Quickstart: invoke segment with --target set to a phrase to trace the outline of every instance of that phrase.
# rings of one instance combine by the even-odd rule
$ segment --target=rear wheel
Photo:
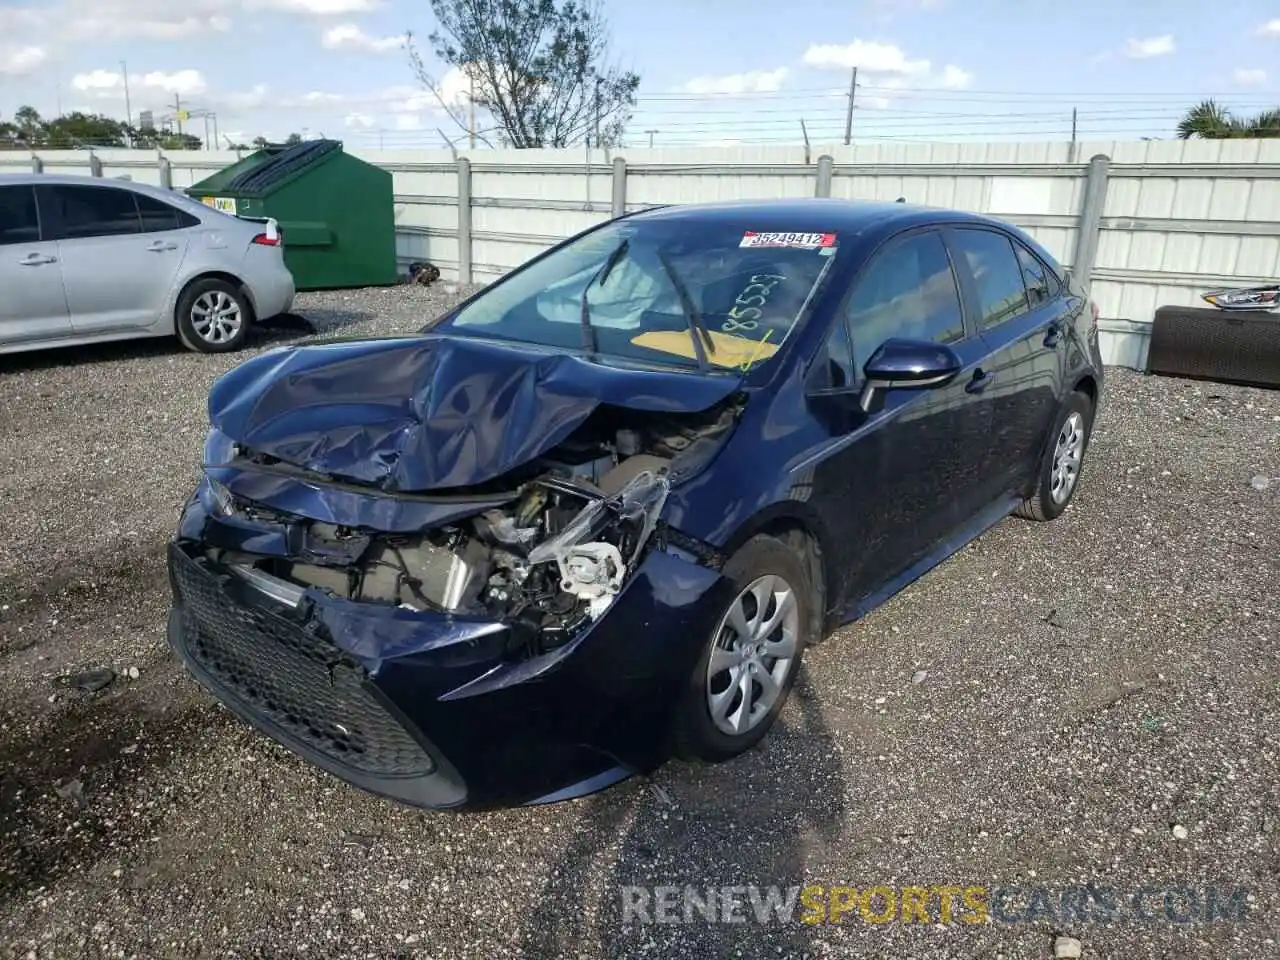
[[[814,594],[806,559],[793,547],[773,537],[762,535],[752,538],[728,560],[722,573],[735,585],[734,597],[722,612],[689,681],[676,718],[676,751],[682,758],[718,762],[734,757],[758,743],[773,725],[795,681],[805,643],[815,623]]]
[[[239,287],[218,278],[206,278],[194,282],[183,292],[176,309],[176,327],[179,338],[186,347],[194,351],[209,353],[229,352],[239,348],[246,338],[251,318],[251,309],[247,298]]]
[[[1038,521],[1048,521],[1056,518],[1064,512],[1077,488],[1084,457],[1088,447],[1094,414],[1093,404],[1087,395],[1076,391],[1070,396],[1054,423],[1054,427],[1036,478],[1036,485],[1032,496],[1023,502],[1015,512],[1018,516]]]

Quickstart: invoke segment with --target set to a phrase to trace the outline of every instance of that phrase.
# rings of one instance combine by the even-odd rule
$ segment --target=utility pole
[[[600,140],[600,109],[601,105],[600,96],[600,78],[596,76],[594,87],[594,95],[593,106],[594,118],[593,125],[594,135],[593,140],[599,148]]]
[[[127,125],[132,129],[132,118],[128,77],[126,61],[122,60],[120,62],[122,73],[123,85],[126,108]]]
[[[465,65],[469,82],[468,104],[469,114],[468,130],[469,134],[469,149],[476,150],[476,127],[475,104],[475,94],[474,65],[469,63]]]
[[[844,139],[844,145],[851,145],[852,125],[857,83],[857,68],[856,66],[852,68],[851,80],[848,98]]]
[[[182,114],[180,102],[180,95],[175,92],[175,122],[177,126],[177,131],[180,137],[183,133],[182,122]]]
[[[648,134],[649,140],[649,147],[652,149],[654,146],[654,135],[661,131],[654,129],[649,129],[644,132]]]

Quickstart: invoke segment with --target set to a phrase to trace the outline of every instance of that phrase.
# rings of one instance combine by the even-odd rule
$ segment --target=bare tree
[[[465,72],[474,105],[492,116],[497,142],[517,148],[570,146],[589,137],[592,144],[611,145],[619,143],[634,106],[640,76],[609,63],[608,25],[596,0],[428,0],[439,27],[428,36],[432,52],[440,61]],[[406,45],[417,78],[461,129],[471,130],[468,104],[449,99],[424,62],[410,32]],[[481,132],[477,138],[491,146],[491,139]]]

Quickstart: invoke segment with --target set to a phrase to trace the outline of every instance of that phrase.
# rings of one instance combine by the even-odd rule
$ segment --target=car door
[[[836,567],[845,572],[842,601],[848,605],[874,593],[936,548],[975,513],[980,504],[979,456],[989,423],[989,409],[977,400],[986,381],[979,362],[986,349],[977,334],[966,327],[955,274],[940,234],[932,228],[899,237],[876,253],[855,279],[818,365],[811,370],[810,406],[831,434],[831,452],[814,468],[812,501],[832,535]],[[866,376],[861,368],[882,342],[895,336],[948,344],[962,359],[961,371],[946,383],[931,387],[886,389],[867,413],[861,410],[857,399]]]
[[[48,206],[58,237],[58,247],[71,322],[78,334],[151,327],[162,320],[188,242],[184,232],[176,229],[154,229],[155,217],[150,218],[146,231],[136,192],[120,186],[54,184],[38,188],[42,212]]]
[[[992,425],[984,456],[990,498],[1024,493],[1027,482],[1034,475],[1046,435],[1055,414],[1060,385],[1066,307],[1053,284],[1053,274],[1042,261],[1016,239],[1000,230],[964,227],[947,233],[988,355],[985,360],[994,384],[985,393],[991,407]]]
[[[68,335],[72,330],[58,261],[58,250],[56,241],[42,238],[35,188],[30,184],[0,187],[0,344],[12,344]]]

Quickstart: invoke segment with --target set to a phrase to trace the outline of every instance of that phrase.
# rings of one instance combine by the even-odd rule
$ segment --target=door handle
[[[151,252],[163,252],[177,249],[177,244],[160,241],[156,241],[145,248]]]
[[[1043,345],[1047,348],[1053,348],[1057,346],[1061,333],[1061,328],[1058,322],[1054,321],[1047,326],[1043,342]]]
[[[986,372],[979,368],[975,370],[972,377],[965,387],[966,392],[973,394],[982,393],[994,380],[994,375]]]
[[[18,262],[22,265],[32,266],[49,264],[57,262],[57,257],[39,255],[41,254],[32,253]]]

